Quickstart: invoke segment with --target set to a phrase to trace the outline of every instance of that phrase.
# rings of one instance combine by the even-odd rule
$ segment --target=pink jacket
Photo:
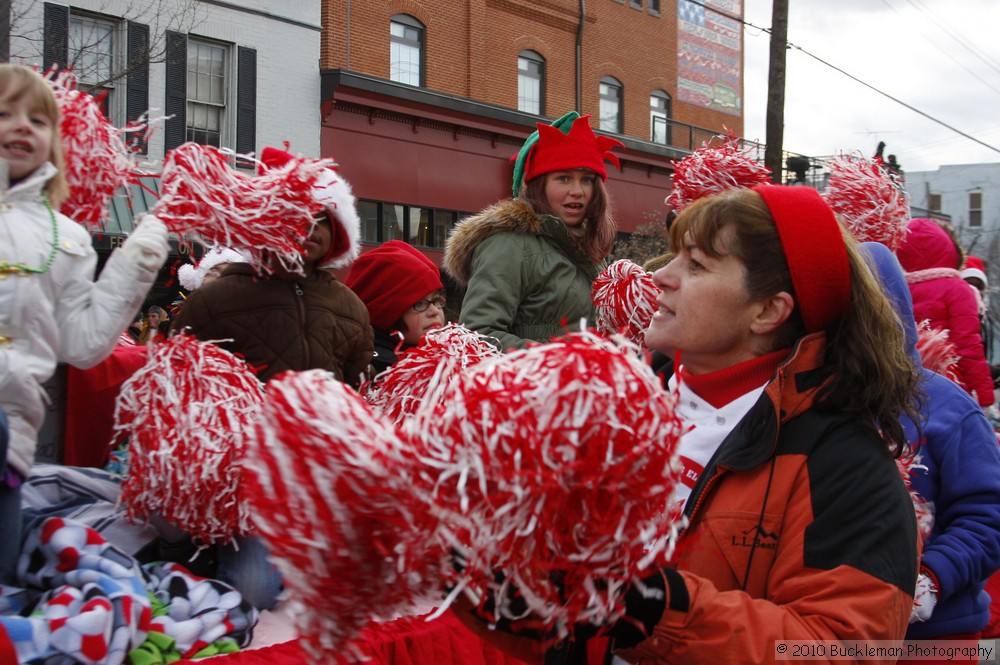
[[[948,233],[939,225],[931,220],[918,218],[910,221],[905,239],[897,251],[898,258],[907,275],[914,306],[914,316],[918,323],[926,319],[934,330],[946,330],[959,358],[957,373],[962,386],[975,396],[981,406],[988,406],[994,403],[993,383],[983,348],[977,302],[973,290],[960,276],[958,269],[959,253]]]

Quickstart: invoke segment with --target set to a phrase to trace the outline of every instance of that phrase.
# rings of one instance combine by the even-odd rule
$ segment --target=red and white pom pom
[[[437,523],[423,504],[416,504],[409,486],[414,460],[409,448],[359,396],[328,372],[313,370],[283,373],[269,382],[258,430],[249,447],[245,473],[257,525],[282,576],[291,601],[301,609],[300,631],[316,657],[328,655],[318,662],[332,662],[373,617],[387,618],[413,605],[419,595],[442,595],[440,569],[444,556],[431,535]]]
[[[57,71],[52,70],[46,76],[59,105],[61,144],[64,160],[63,172],[69,189],[68,197],[60,204],[60,212],[93,230],[98,230],[109,215],[109,201],[130,179],[137,166],[133,151],[127,147],[124,135],[136,128],[120,129],[115,127],[104,114],[93,96],[77,89],[75,77],[69,70]]]
[[[961,385],[957,372],[959,357],[954,343],[950,341],[948,331],[932,329],[928,320],[918,322],[916,348],[920,356],[923,367],[939,374]]]
[[[373,380],[365,383],[360,391],[369,404],[391,423],[401,424],[407,420],[433,392],[438,391],[454,381],[462,372],[486,359],[499,356],[500,352],[480,335],[458,324],[453,323],[427,332],[418,346],[408,349],[400,355],[397,361]]]
[[[596,327],[599,333],[606,336],[621,334],[640,347],[644,344],[645,331],[658,307],[656,299],[661,291],[653,284],[651,274],[629,259],[621,259],[606,267],[594,280],[591,295],[596,313]]]
[[[236,248],[259,270],[270,272],[275,261],[288,271],[299,272],[303,264],[303,245],[314,227],[314,214],[324,209],[322,203],[315,198],[314,185],[332,161],[295,158],[256,177],[244,174],[229,166],[229,157],[213,147],[192,143],[186,143],[166,153],[161,178],[161,195],[152,210],[172,231],[184,237],[197,239],[210,246]]]
[[[215,344],[181,334],[155,344],[149,361],[122,386],[115,406],[115,435],[129,434],[129,470],[122,484],[122,501],[130,518],[143,520],[157,514],[190,534],[195,541],[206,544],[244,535],[250,530],[249,513],[242,498],[240,462],[263,398],[263,387],[245,362]]]
[[[724,143],[715,147],[706,144],[675,164],[672,180],[672,190],[666,200],[667,205],[678,213],[692,202],[703,197],[732,189],[747,189],[772,182],[770,170],[752,156],[751,150],[740,148],[736,135],[720,136]]]
[[[924,543],[930,535],[932,530],[934,519],[933,505],[921,496],[912,486],[912,476],[916,469],[926,469],[919,462],[913,454],[907,453],[896,459],[897,468],[909,493],[914,507],[918,529],[918,533]]]
[[[827,186],[823,192],[824,198],[858,242],[872,241],[884,244],[892,251],[896,251],[904,238],[909,217],[909,205],[903,190],[884,169],[859,153],[851,155],[842,155],[832,158],[827,164],[830,172]]]
[[[665,392],[656,376],[635,352],[592,334],[580,333],[516,351],[471,368],[447,391],[438,408],[416,414],[425,433],[420,456],[430,477],[414,480],[414,492],[432,491],[430,498],[442,516],[440,538],[467,558],[463,572],[454,574],[455,594],[464,588],[490,618],[524,619],[511,603],[516,591],[539,628],[561,639],[577,621],[607,626],[623,614],[623,593],[630,582],[668,558],[673,526],[664,513],[677,479],[673,456],[683,427],[674,410],[675,397]]]

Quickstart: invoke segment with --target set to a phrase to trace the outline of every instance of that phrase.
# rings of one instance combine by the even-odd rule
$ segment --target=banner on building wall
[[[742,57],[741,25],[734,17],[742,16],[742,0],[704,0],[698,3],[687,0],[679,0],[677,5],[678,17],[678,76],[677,95],[679,101],[736,115],[742,113],[741,80]]]

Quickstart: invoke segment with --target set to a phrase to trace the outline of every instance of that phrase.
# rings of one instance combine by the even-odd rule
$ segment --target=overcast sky
[[[789,0],[788,40],[793,46],[787,53],[784,150],[818,157],[857,150],[870,157],[880,139],[887,143],[886,154],[894,154],[905,171],[931,171],[942,165],[1000,162],[1000,0]],[[744,31],[745,67],[745,138],[764,141],[768,67],[769,34],[749,26]],[[771,28],[771,0],[744,0],[744,21],[765,28]],[[936,122],[942,122],[996,149],[985,147]],[[795,48],[801,49],[860,80],[856,81]],[[916,110],[885,97],[871,88],[884,92]]]

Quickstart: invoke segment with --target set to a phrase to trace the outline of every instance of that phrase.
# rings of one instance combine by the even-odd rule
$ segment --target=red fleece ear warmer
[[[387,333],[412,305],[430,293],[444,288],[438,267],[428,258],[408,243],[398,240],[391,240],[361,255],[352,265],[344,282],[368,307],[372,327]]]
[[[798,307],[807,331],[811,333],[825,329],[840,318],[849,303],[851,292],[851,269],[840,225],[830,207],[816,190],[803,186],[761,185],[753,188],[764,200],[775,223],[787,261]]]

